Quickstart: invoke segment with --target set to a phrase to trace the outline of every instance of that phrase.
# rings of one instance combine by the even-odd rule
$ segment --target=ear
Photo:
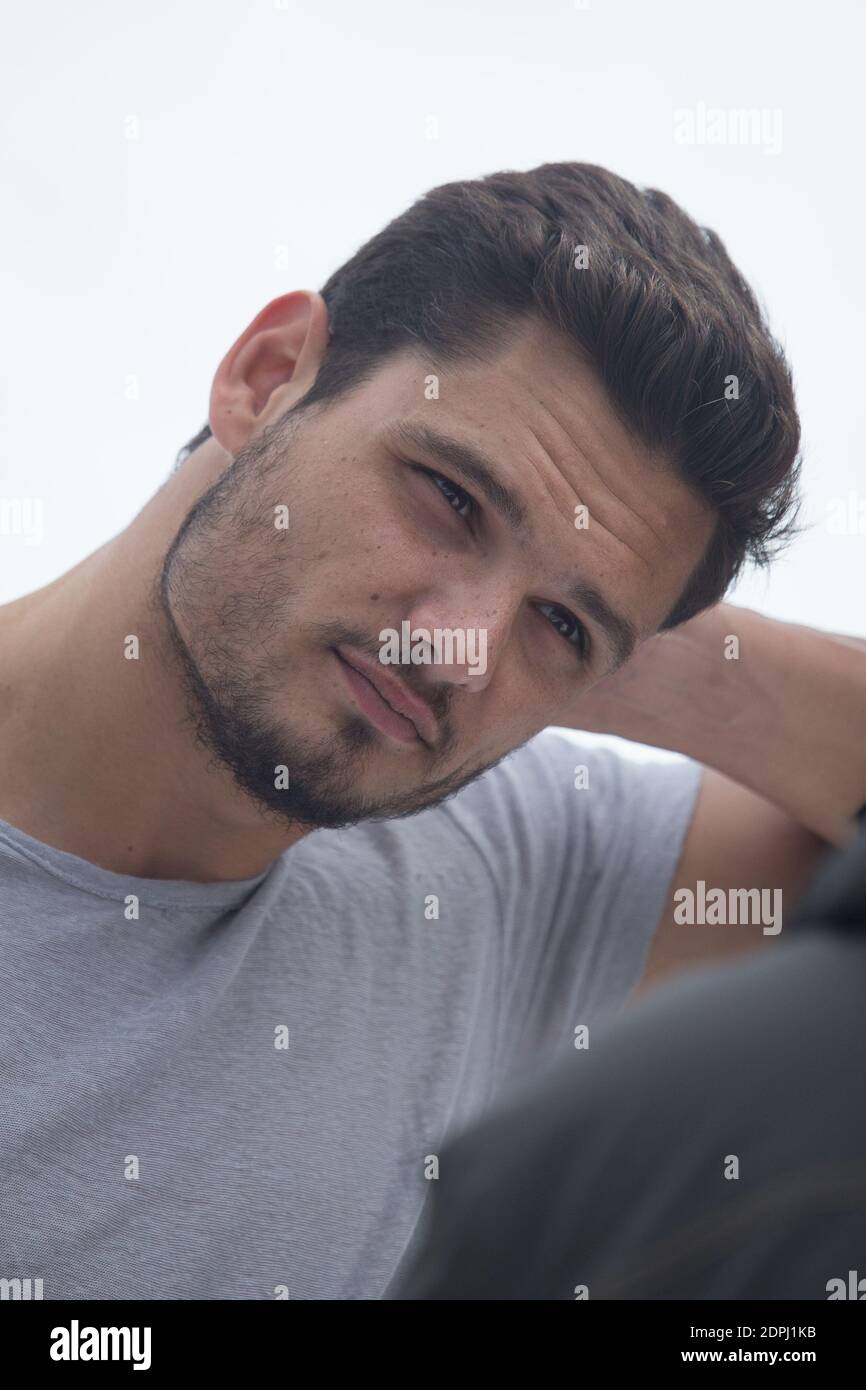
[[[213,435],[229,454],[236,455],[261,428],[283,413],[304,396],[313,384],[327,349],[329,332],[327,306],[318,292],[298,290],[271,301],[254,319],[222,360],[213,381],[210,398],[209,421]]]

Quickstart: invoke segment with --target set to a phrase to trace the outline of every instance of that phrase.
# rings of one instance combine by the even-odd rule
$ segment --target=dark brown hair
[[[800,431],[790,371],[752,291],[714,232],[696,224],[667,194],[640,188],[596,165],[552,162],[527,172],[509,171],[435,187],[363,245],[322,287],[332,331],[327,353],[312,388],[294,410],[334,401],[367,381],[388,356],[411,346],[436,365],[451,366],[469,358],[491,361],[520,318],[533,313],[562,332],[593,366],[621,420],[637,439],[666,459],[683,481],[712,505],[719,517],[713,538],[663,627],[675,626],[721,598],[747,560],[762,567],[797,530]],[[180,461],[211,434],[207,425],[179,454]]]

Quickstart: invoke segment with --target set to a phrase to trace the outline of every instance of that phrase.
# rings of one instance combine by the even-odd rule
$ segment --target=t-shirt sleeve
[[[547,1060],[552,1052],[574,1043],[574,1030],[619,1008],[641,976],[690,823],[703,770],[701,765],[680,755],[649,753],[647,761],[625,751],[622,742],[551,727],[543,731],[501,765],[512,792],[500,802],[509,812],[493,818],[494,834],[504,838],[495,851],[510,900],[505,907],[503,1006],[498,1053],[509,1075]]]

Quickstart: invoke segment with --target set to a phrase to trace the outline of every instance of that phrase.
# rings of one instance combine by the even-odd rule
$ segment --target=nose
[[[408,616],[412,646],[424,660],[419,660],[419,670],[430,685],[449,684],[477,694],[487,688],[503,651],[514,620],[516,608],[513,598],[510,603],[500,594],[494,599],[480,603],[477,598],[443,596],[434,602],[430,600],[413,608]]]

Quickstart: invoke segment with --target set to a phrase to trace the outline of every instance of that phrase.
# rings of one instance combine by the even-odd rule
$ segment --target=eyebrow
[[[638,641],[637,633],[631,622],[612,608],[599,590],[592,585],[578,580],[569,590],[569,595],[575,604],[584,608],[598,623],[604,631],[617,668],[623,665],[633,653]]]
[[[475,446],[458,440],[427,425],[406,420],[396,422],[388,427],[388,434],[409,448],[415,447],[448,464],[463,480],[475,484],[514,533],[526,540],[532,532],[527,508],[516,492],[497,477],[495,464]],[[602,628],[616,666],[624,664],[637,646],[637,632],[630,621],[613,609],[601,592],[589,582],[578,579],[567,592],[576,605],[583,608]]]
[[[407,421],[399,421],[392,427],[391,432],[409,447],[415,446],[438,457],[447,463],[467,481],[474,483],[515,533],[527,538],[532,533],[527,510],[516,493],[496,476],[495,465],[473,445],[461,442],[426,425]]]

